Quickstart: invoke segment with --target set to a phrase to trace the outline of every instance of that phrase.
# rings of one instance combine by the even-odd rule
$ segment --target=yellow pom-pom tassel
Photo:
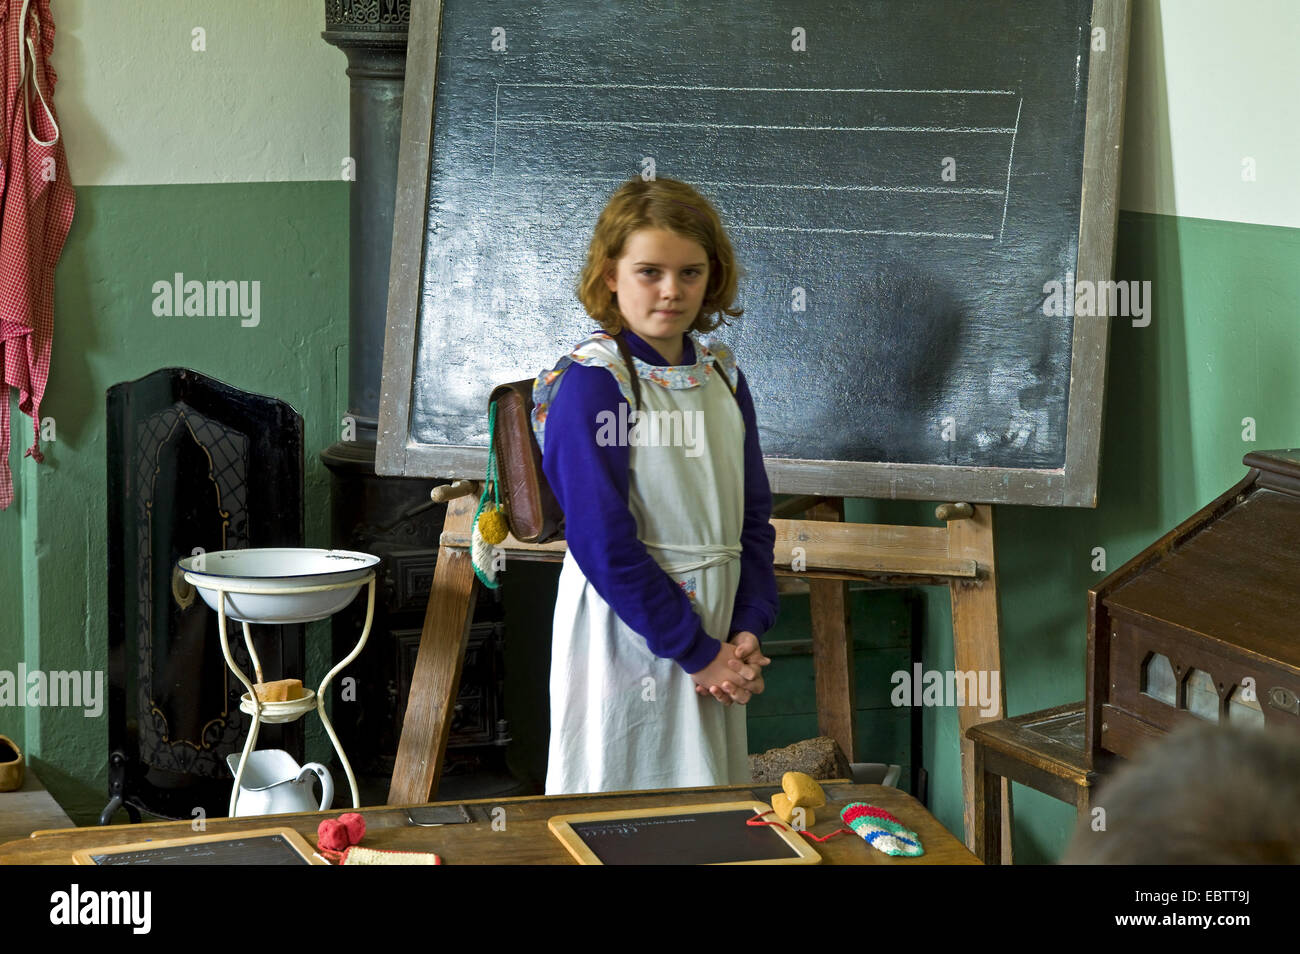
[[[481,512],[478,522],[480,536],[487,543],[494,546],[499,544],[505,540],[508,534],[508,526],[503,512],[499,509],[492,507],[488,507]]]

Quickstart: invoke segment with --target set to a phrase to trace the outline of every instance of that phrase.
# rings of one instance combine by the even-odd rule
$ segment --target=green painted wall
[[[348,189],[346,182],[281,182],[255,184],[80,187],[76,216],[57,274],[52,374],[41,414],[54,420],[57,440],[45,447],[46,464],[18,463],[26,443],[12,452],[18,499],[0,518],[4,563],[0,578],[0,668],[14,669],[19,658],[46,670],[106,668],[105,390],[167,366],[187,366],[240,388],[285,399],[305,418],[306,546],[328,546],[328,473],[318,460],[319,451],[338,439],[346,401]],[[77,822],[90,822],[106,801],[107,718],[87,719],[79,709],[0,710],[0,732],[20,738],[41,779]],[[260,281],[260,324],[242,328],[238,318],[155,318],[152,286],[179,271],[188,278]],[[329,630],[317,623],[308,629],[309,679],[323,677]],[[320,749],[319,725],[313,719],[308,736],[309,754]],[[25,613],[12,612],[19,595],[24,599]]]

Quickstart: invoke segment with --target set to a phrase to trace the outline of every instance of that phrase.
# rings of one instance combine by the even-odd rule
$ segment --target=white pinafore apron
[[[674,661],[652,655],[643,636],[628,627],[590,585],[570,553],[565,555],[555,609],[550,683],[551,727],[546,794],[742,784],[750,782],[745,706],[724,706],[711,696],[696,695],[692,678]],[[659,418],[657,426],[630,433],[630,507],[638,527],[638,537],[661,569],[685,590],[710,637],[726,641],[739,580],[744,501],[744,426],[736,401],[713,364],[720,362],[730,383],[737,380],[734,360],[724,345],[705,346],[694,337],[697,361],[693,366],[658,367],[634,358],[639,373],[642,411],[677,413]],[[602,334],[583,343],[551,373],[540,376],[534,398],[547,402],[550,387],[569,360],[605,367],[615,375],[625,396],[631,397],[626,368],[614,342]]]

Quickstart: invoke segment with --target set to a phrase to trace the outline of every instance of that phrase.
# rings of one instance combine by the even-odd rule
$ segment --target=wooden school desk
[[[362,844],[369,848],[437,852],[446,865],[483,864],[575,864],[570,854],[546,827],[548,818],[561,814],[736,801],[761,796],[777,789],[758,785],[569,796],[536,796],[441,803],[466,805],[473,822],[426,828],[409,825],[404,807],[383,806],[361,809],[368,828]],[[823,836],[841,825],[837,812],[848,802],[863,801],[891,812],[920,836],[926,854],[917,858],[894,858],[875,850],[856,834],[844,834],[816,846],[826,864],[979,864],[977,858],[910,795],[889,787],[824,781],[828,805],[819,811],[812,833]],[[75,850],[192,834],[188,820],[162,823],[78,828],[34,833],[31,838],[0,844],[0,864],[70,864]],[[337,817],[345,808],[321,812],[209,820],[206,831],[211,834],[283,825],[300,832],[314,847],[317,826],[324,817]],[[505,830],[493,830],[493,808],[504,808]]]

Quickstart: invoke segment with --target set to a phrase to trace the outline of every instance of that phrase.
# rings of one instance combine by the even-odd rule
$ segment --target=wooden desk
[[[549,817],[568,813],[722,802],[759,797],[773,789],[735,786],[575,796],[536,796],[459,802],[467,807],[474,822],[426,829],[409,825],[403,807],[384,806],[362,809],[368,828],[362,844],[371,848],[438,852],[446,864],[575,864],[571,856],[545,826]],[[823,781],[829,802],[810,831],[821,836],[840,827],[838,812],[847,802],[864,801],[891,812],[920,835],[926,853],[918,858],[893,858],[871,848],[857,835],[845,834],[815,846],[828,864],[979,864],[977,858],[910,795],[888,787]],[[31,838],[0,845],[0,864],[70,864],[73,850],[191,834],[190,821],[80,828],[32,833]],[[233,832],[277,824],[294,828],[315,845],[318,821],[341,814],[337,811],[209,820],[207,833]],[[493,808],[504,808],[505,830],[493,830]]]

